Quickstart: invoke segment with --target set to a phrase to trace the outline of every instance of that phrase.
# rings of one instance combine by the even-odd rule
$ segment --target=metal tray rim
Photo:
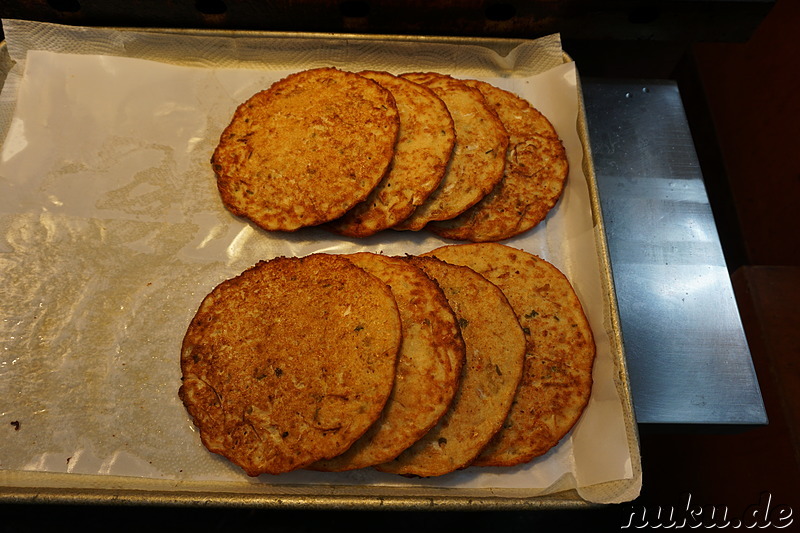
[[[398,493],[394,487],[386,487],[393,494],[361,494],[347,486],[328,486],[330,491],[342,490],[343,494],[300,494],[295,491],[280,492],[280,485],[273,485],[274,493],[246,493],[216,489],[209,491],[188,490],[169,482],[167,488],[100,488],[92,486],[60,486],[46,473],[30,472],[34,486],[11,479],[10,472],[0,470],[0,503],[33,503],[58,504],[189,506],[323,509],[382,510],[504,510],[581,509],[602,506],[585,500],[573,489],[538,496],[526,497],[494,495],[488,496],[453,494],[453,489],[411,491],[407,494]],[[589,190],[603,284],[607,298],[608,329],[613,357],[618,366],[617,385],[626,411],[634,416],[611,268],[588,135],[583,97],[578,77],[579,108],[577,126],[583,149],[583,167]],[[155,32],[236,37],[240,36],[282,38],[341,39],[423,42],[480,45],[500,51],[524,43],[526,39],[478,37],[420,36],[380,34],[281,32],[120,27],[110,28],[119,31]],[[627,421],[632,423],[632,452],[638,465],[639,439],[634,420]],[[0,54],[7,55],[7,42],[1,41]],[[8,72],[4,69],[0,74],[0,90]],[[563,63],[574,62],[567,53],[563,51]],[[156,484],[164,480],[151,480]]]

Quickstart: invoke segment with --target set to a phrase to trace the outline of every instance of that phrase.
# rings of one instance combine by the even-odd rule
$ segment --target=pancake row
[[[320,226],[347,237],[367,237],[384,230],[428,230],[447,238],[476,242],[493,242],[509,238],[535,227],[555,206],[562,193],[569,169],[564,145],[551,123],[524,98],[485,82],[434,72],[414,72],[397,75],[382,71],[349,72],[330,67],[305,70],[288,76],[239,105],[214,151],[211,161],[222,203],[233,213],[268,231],[295,231],[303,227]]]
[[[182,378],[179,394],[207,450],[224,456],[252,476],[284,473],[299,469],[342,471],[366,468],[408,476],[432,477],[473,466],[511,466],[525,463],[546,453],[567,435],[582,414],[591,393],[595,346],[590,326],[569,280],[553,265],[533,254],[497,243],[476,243],[444,246],[417,256],[392,257],[369,252],[282,257],[262,262],[217,286],[205,297],[184,336],[180,358]]]

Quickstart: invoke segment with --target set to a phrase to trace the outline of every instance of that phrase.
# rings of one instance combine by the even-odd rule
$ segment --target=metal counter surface
[[[587,123],[614,280],[636,418],[639,423],[749,425],[767,424],[767,417],[706,191],[677,85],[667,80],[631,81],[584,79],[582,83]]]

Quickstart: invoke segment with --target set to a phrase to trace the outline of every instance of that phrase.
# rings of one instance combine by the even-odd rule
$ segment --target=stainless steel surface
[[[588,128],[614,280],[635,412],[639,423],[710,424],[765,424],[767,418],[708,199],[677,85],[663,81],[614,81],[589,79],[582,81]]]

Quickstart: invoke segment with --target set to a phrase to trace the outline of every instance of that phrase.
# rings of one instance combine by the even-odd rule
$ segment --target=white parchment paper
[[[223,39],[210,59],[202,54],[181,63],[124,56],[131,49],[129,33],[113,32],[72,45],[74,29],[65,29],[60,38],[75,47],[19,44],[29,38],[30,23],[6,21],[4,28],[15,65],[0,97],[7,116],[0,168],[0,469],[246,483],[311,483],[509,489],[528,496],[634,478],[638,466],[631,461],[630,432],[616,380],[618,371],[612,356],[587,183],[581,167],[583,150],[577,129],[578,94],[575,64],[562,62],[558,36],[520,47],[501,57],[489,49],[448,44],[350,42],[329,48],[322,41],[273,41],[275,62],[229,64],[212,57],[228,57],[225,46],[251,51],[253,45]],[[575,429],[546,456],[516,468],[472,468],[439,478],[414,480],[366,470],[347,473],[300,472],[250,479],[227,461],[206,451],[176,393],[180,384],[179,351],[182,335],[201,300],[215,285],[266,258],[321,252],[346,253],[363,250],[392,254],[421,253],[448,242],[426,232],[385,232],[367,239],[344,239],[314,227],[294,233],[268,233],[230,215],[220,202],[209,160],[220,134],[238,104],[293,71],[325,64],[345,69],[375,68],[397,73],[434,68],[459,77],[478,77],[525,97],[550,118],[566,145],[571,169],[564,195],[551,215],[531,232],[505,242],[549,259],[569,277],[585,307],[596,338],[598,351],[591,402]],[[142,38],[152,50],[167,35],[146,33]],[[186,36],[184,45],[195,51],[202,37]],[[36,31],[54,32],[48,24]]]

